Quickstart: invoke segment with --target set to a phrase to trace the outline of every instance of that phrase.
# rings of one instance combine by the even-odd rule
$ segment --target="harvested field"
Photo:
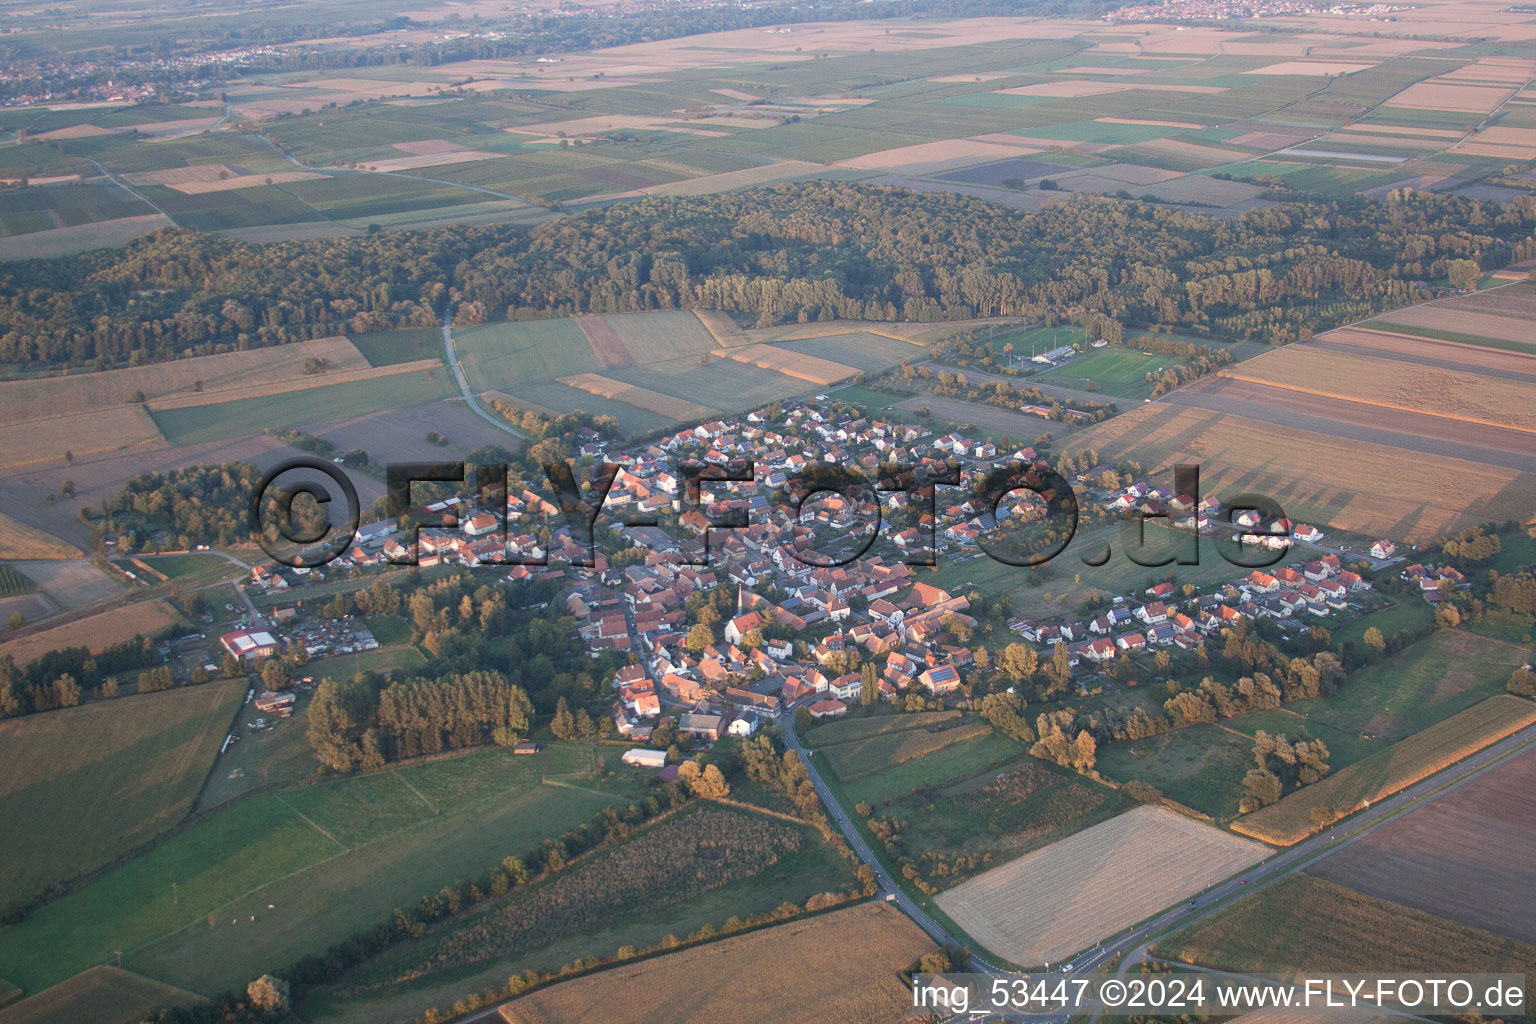
[[[1452,796],[1441,798],[1385,825],[1309,869],[1312,874],[1384,899],[1530,943],[1536,943],[1536,751],[1527,751],[1457,788]]]
[[[1267,887],[1187,929],[1159,941],[1153,948],[1154,955],[1219,969],[1244,972],[1413,973],[1432,967],[1444,971],[1529,973],[1536,970],[1536,947],[1405,907],[1300,872]]]
[[[60,607],[71,609],[78,608],[116,596],[122,592],[123,584],[115,577],[92,562],[81,558],[57,558],[45,561],[23,561],[14,564],[45,594]]]
[[[615,315],[598,318],[579,318],[585,332],[587,323],[599,318],[616,337],[625,362],[617,365],[647,364],[688,356],[698,356],[709,352],[716,347],[715,340],[692,311],[662,311],[657,312]]]
[[[75,1024],[86,1021],[96,1024],[136,1024],[147,1014],[165,1006],[191,1006],[205,1001],[201,996],[107,965],[98,965],[7,1008],[0,1011],[0,1024]]]
[[[195,394],[196,383],[201,381],[205,392],[233,388],[262,386],[277,381],[306,378],[303,367],[308,358],[320,358],[332,372],[369,368],[367,360],[346,337],[336,337],[159,363],[152,365],[92,373],[74,374],[0,383],[0,422],[11,423],[58,417],[71,413],[97,413],[105,408],[133,403],[136,391],[152,400],[180,393]]]
[[[1287,61],[1243,72],[1249,75],[1306,75],[1325,76],[1346,75],[1378,66],[1378,62],[1364,63],[1350,63],[1330,61],[1315,61],[1300,60]]]
[[[948,746],[991,733],[991,726],[984,721],[972,720],[960,722],[944,722],[932,727],[883,732],[865,739],[850,740],[825,747],[824,755],[841,780],[849,781],[873,774],[891,766],[924,757]]]
[[[849,366],[866,373],[885,369],[920,356],[911,344],[864,331],[851,334],[832,335],[823,338],[805,339],[783,342],[776,346],[784,350]]]
[[[782,160],[771,164],[740,170],[711,174],[687,180],[646,187],[637,191],[648,195],[687,196],[703,195],[743,188],[799,177],[826,173],[826,165],[795,160]]]
[[[1338,329],[1319,336],[1307,345],[1332,350],[1349,352],[1457,371],[1471,370],[1480,374],[1536,383],[1536,351],[1529,353],[1461,343],[1357,326]]]
[[[0,804],[11,827],[0,833],[0,855],[8,867],[0,887],[0,906],[28,897],[46,885],[96,868],[174,825],[189,810],[218,751],[247,687],[241,678],[24,716],[0,724]]]
[[[212,181],[194,181],[175,183],[169,185],[173,190],[190,195],[197,195],[320,179],[328,176],[319,173],[306,171],[285,171],[268,174],[236,175]]]
[[[1445,308],[1437,304],[1408,307],[1385,314],[1370,322],[1389,325],[1401,324],[1460,334],[1465,334],[1530,345],[1534,344],[1530,320],[1474,311],[1466,306]]]
[[[1443,84],[1437,79],[1413,84],[1385,101],[1384,106],[1486,114],[1491,112],[1513,94],[1514,87]]]
[[[929,416],[955,424],[971,424],[985,431],[1003,434],[1020,441],[1031,439],[1042,433],[1049,433],[1059,438],[1080,429],[1071,424],[1059,422],[989,404],[974,403],[961,399],[924,394],[896,402],[894,408],[909,412],[927,410]]]
[[[820,1024],[825,1021],[871,1024],[898,1019],[912,997],[897,975],[932,947],[932,941],[895,907],[882,903],[867,903],[833,913],[795,921],[559,984],[501,1006],[500,1019],[508,1024],[556,1024],[602,1019],[622,1005],[624,1021],[634,1024],[673,1024],[679,1020],[704,1021],[729,1020],[743,1024]],[[731,979],[729,984],[699,984],[701,978]],[[836,970],[827,970],[829,951],[835,950]]]
[[[559,383],[602,397],[616,400],[679,422],[707,419],[717,414],[719,410],[596,374],[588,373],[560,379]]]
[[[603,317],[585,316],[576,318],[576,324],[590,345],[595,356],[603,367],[608,368],[632,365],[632,361],[613,327]]]
[[[701,403],[724,412],[744,411],[773,400],[804,393],[812,388],[806,381],[775,371],[726,359],[715,359],[701,365],[696,358],[682,358],[654,364],[612,370],[611,376],[643,388]]]
[[[442,367],[441,359],[432,358],[403,363],[328,372],[246,386],[196,392],[182,392],[154,399],[146,404],[152,413],[268,396],[346,383],[382,378],[400,374],[434,370]]]
[[[1536,435],[1522,429],[1492,426],[1460,418],[1429,415],[1422,412],[1253,382],[1236,377],[1219,376],[1207,378],[1170,397],[1170,404],[1243,414],[1271,423],[1391,446],[1428,455],[1460,458],[1518,471],[1536,471]]]
[[[81,553],[79,549],[47,533],[0,513],[0,559],[13,560],[42,559],[70,559],[78,557]]]
[[[1536,474],[1445,455],[1430,461],[1420,452],[1373,440],[1363,440],[1365,429],[1318,422],[1315,429],[1299,429],[1277,413],[1274,422],[1248,415],[1190,407],[1160,400],[1074,434],[1069,449],[1097,448],[1105,459],[1136,457],[1152,473],[1164,472],[1179,461],[1200,463],[1203,486],[1214,496],[1252,490],[1273,497],[1291,516],[1353,532],[1423,542],[1455,528],[1528,516],[1536,491]],[[1457,489],[1438,486],[1446,478],[1460,481]]]
[[[997,94],[1006,95],[1039,96],[1057,98],[1078,98],[1122,91],[1129,87],[1119,83],[1080,79],[1048,82],[997,90]]]
[[[987,872],[936,897],[939,906],[984,947],[1023,967],[1064,960],[1070,955],[1222,880],[1268,855],[1265,847],[1227,834],[1165,809],[1142,806]]]
[[[1442,368],[1420,370],[1403,363],[1321,349],[1310,345],[1298,345],[1260,355],[1221,372],[1223,377],[1314,395],[1493,427],[1536,430],[1536,387],[1527,382],[1465,373],[1454,373]]]
[[[712,355],[730,359],[820,385],[828,385],[855,375],[859,372],[856,368],[821,358],[769,345],[752,345],[744,347],[716,350]]]
[[[97,653],[114,644],[131,640],[136,636],[152,636],[183,621],[179,613],[163,599],[132,603],[0,644],[0,655],[10,654],[18,665],[27,663],[48,651],[75,646],[84,646]]]
[[[367,161],[367,166],[370,171],[385,172],[396,172],[459,163],[499,159],[503,154],[488,151],[462,150],[455,151]]]
[[[1315,823],[1312,812],[1322,807],[1331,813],[1330,823],[1351,814],[1367,803],[1395,793],[1536,722],[1536,704],[1505,693],[1489,699],[1293,793],[1274,804],[1240,818],[1232,827],[1236,830],[1277,845],[1293,845],[1325,826]]]
[[[8,468],[64,459],[69,452],[77,456],[120,450],[160,439],[159,429],[151,417],[140,406],[120,406],[89,414],[76,413],[52,419],[0,425],[0,467]]]

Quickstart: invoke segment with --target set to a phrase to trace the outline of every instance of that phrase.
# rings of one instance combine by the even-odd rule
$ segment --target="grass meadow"
[[[44,886],[99,867],[181,821],[202,786],[246,689],[244,680],[231,680],[31,715],[0,723],[0,812],[9,825],[0,835],[0,861],[7,865],[0,882],[0,906],[28,898]]]
[[[507,855],[521,855],[547,836],[559,834],[634,791],[629,770],[600,773],[590,747],[555,744],[538,757],[516,757],[506,750],[492,749],[256,796],[224,810],[0,933],[0,956],[10,979],[32,992],[123,951],[124,967],[203,993],[243,985],[250,977],[325,947],[454,881],[478,876]]]

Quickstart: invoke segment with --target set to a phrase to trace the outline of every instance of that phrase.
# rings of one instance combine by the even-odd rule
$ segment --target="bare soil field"
[[[134,403],[136,393],[141,392],[148,401],[176,394],[195,394],[199,380],[205,393],[227,389],[258,387],[278,381],[311,378],[326,383],[328,374],[306,375],[303,368],[308,358],[322,359],[330,372],[340,372],[370,368],[366,359],[346,337],[336,337],[179,360],[132,368],[13,381],[0,382],[0,422],[11,423],[58,417],[73,413],[96,413],[109,407]]]
[[[1421,452],[1365,438],[1365,428],[1352,428],[1341,434],[1339,424],[1316,423],[1316,429],[1298,428],[1277,413],[1273,422],[1236,412],[1209,410],[1166,400],[1146,405],[1074,434],[1069,449],[1096,448],[1107,461],[1133,456],[1153,473],[1168,471],[1177,461],[1200,463],[1203,487],[1214,496],[1252,490],[1275,498],[1291,515],[1347,531],[1423,542],[1446,531],[1482,522],[1523,518],[1536,503],[1536,474],[1449,455],[1427,460]],[[1457,488],[1442,486],[1447,479],[1458,480]],[[1199,393],[1184,389],[1173,397]]]
[[[1399,362],[1331,351],[1304,344],[1266,353],[1221,371],[1221,377],[1392,410],[1404,410],[1423,416],[1452,419],[1482,426],[1536,431],[1536,386],[1526,382],[1479,375],[1474,372],[1454,373],[1443,368],[1421,369]]]
[[[1536,352],[1525,353],[1403,334],[1363,327],[1349,327],[1329,332],[1304,344],[1308,347],[1316,347],[1414,363],[1444,369],[1476,372],[1480,374],[1536,383]]]
[[[59,605],[70,609],[79,608],[116,596],[122,592],[123,586],[118,580],[92,562],[78,558],[56,560],[15,562],[14,566],[35,582],[40,590]]]
[[[1293,845],[1322,828],[1313,818],[1313,811],[1324,808],[1331,816],[1326,822],[1339,820],[1370,802],[1399,791],[1536,722],[1536,703],[1507,694],[1495,696],[1298,790],[1272,805],[1239,818],[1233,829],[1277,845]]]
[[[1485,114],[1491,112],[1513,94],[1514,87],[1447,84],[1437,78],[1412,85],[1387,100],[1383,106]]]
[[[679,422],[704,419],[717,415],[719,411],[710,407],[596,374],[588,373],[559,379],[559,383],[602,397],[620,401]]]
[[[200,996],[108,965],[99,965],[0,1011],[0,1024],[76,1024],[87,1021],[97,1024],[136,1024],[144,1015],[164,1006],[189,1006],[206,1001]]]
[[[1375,831],[1309,869],[1312,874],[1375,896],[1523,941],[1536,944],[1536,751],[1527,751],[1456,789],[1455,793],[1413,811]]]
[[[1228,877],[1268,855],[1266,848],[1162,808],[1142,806],[991,870],[937,896],[936,903],[968,933],[987,948],[1022,966],[1057,962]]]
[[[1460,310],[1491,315],[1517,318],[1528,321],[1536,315],[1536,282],[1526,281],[1435,302],[1430,308],[1444,310]]]
[[[137,635],[150,636],[183,621],[179,613],[162,598],[125,605],[0,644],[0,653],[12,656],[18,665],[27,663],[48,651],[75,646],[85,646],[95,654],[114,644],[134,639]]]
[[[509,1024],[561,1024],[613,1018],[617,1006],[628,1024],[673,1024],[678,1021],[731,1021],[743,1024],[819,1024],[826,1021],[879,1024],[900,1018],[912,995],[897,975],[933,947],[932,941],[897,909],[881,902],[868,904],[783,924],[555,985],[501,1006],[499,1019]],[[701,983],[701,979],[730,979],[728,984]]]
[[[577,325],[593,350],[594,354],[604,368],[608,368],[632,365],[632,361],[622,342],[610,324],[602,317],[590,316],[576,317]]]
[[[770,370],[818,385],[828,385],[855,375],[859,372],[856,368],[821,358],[767,345],[754,345],[714,351],[714,355]]]
[[[1438,303],[1409,307],[1384,314],[1372,323],[1401,324],[1501,340],[1531,344],[1533,340],[1530,319],[1474,311],[1475,307],[1447,307]]]

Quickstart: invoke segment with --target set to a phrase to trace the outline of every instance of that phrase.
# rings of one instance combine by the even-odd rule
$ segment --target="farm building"
[[[631,748],[620,759],[626,764],[637,767],[664,768],[666,763],[666,752],[639,748]]]
[[[841,700],[829,699],[812,703],[807,709],[813,718],[832,717],[838,716],[846,713],[847,707]]]
[[[535,741],[526,739],[518,742],[514,745],[513,750],[514,755],[530,755],[539,753],[541,749],[540,745]]]
[[[266,631],[239,630],[222,636],[219,641],[230,654],[245,661],[250,661],[271,656],[277,652],[278,646],[276,639]]]
[[[678,728],[680,732],[717,741],[724,733],[726,726],[724,716],[712,714],[684,714],[679,719]]]
[[[290,692],[279,693],[271,691],[265,691],[257,696],[254,701],[255,708],[264,713],[275,713],[286,718],[291,713],[296,702],[296,696]]]

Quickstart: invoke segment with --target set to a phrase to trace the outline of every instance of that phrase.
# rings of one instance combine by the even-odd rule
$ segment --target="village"
[[[602,507],[612,531],[596,530],[591,549],[578,540],[553,503],[530,488],[508,494],[505,507],[486,508],[454,495],[407,512],[420,531],[413,540],[397,518],[363,525],[345,555],[321,569],[258,566],[251,587],[283,600],[270,619],[222,638],[224,651],[249,663],[299,647],[309,659],[376,647],[379,641],[354,617],[310,619],[298,614],[308,584],[344,573],[374,573],[396,562],[497,570],[507,583],[538,579],[560,583],[554,605],[578,623],[575,637],[592,657],[615,650],[630,662],[611,678],[611,732],[645,746],[666,716],[665,738],[687,736],[697,745],[750,734],[802,706],[813,719],[845,715],[851,707],[881,701],[918,709],[964,703],[977,652],[969,643],[980,627],[965,588],[946,589],[920,579],[928,564],[984,558],[986,538],[1026,532],[1042,520],[1041,508],[1010,494],[993,511],[965,485],[1002,460],[1033,464],[1045,457],[1031,446],[1003,452],[990,442],[867,418],[856,409],[819,403],[786,406],[695,426],[622,454],[594,436],[580,455],[622,464]],[[1128,658],[1139,676],[1150,677],[1169,662],[1153,655],[1193,653],[1234,623],[1267,621],[1295,632],[1356,617],[1378,604],[1366,575],[1402,560],[1393,541],[1380,539],[1347,557],[1331,552],[1250,571],[1235,566],[1230,580],[1202,587],[1168,582],[1105,596],[1094,612],[1057,619],[1008,615],[1004,636],[1033,645],[1044,664],[1064,649],[1073,695],[1116,689],[1109,670]],[[1207,539],[1225,529],[1278,559],[1324,541],[1317,528],[1244,510],[1226,523],[1219,501],[1163,491],[1145,480],[1126,481],[1099,468],[1074,475],[1084,508],[1106,517],[1153,516]],[[797,520],[786,487],[820,462],[874,471],[896,461],[963,484],[937,494],[929,512],[917,488],[881,494],[879,509],[831,491],[808,498]],[[1454,568],[1413,565],[1399,573],[1433,605],[1442,599],[1441,581],[1466,585]],[[705,479],[693,505],[675,468],[692,459],[747,479]],[[735,594],[728,615],[688,608],[688,597],[722,588]],[[880,547],[848,540],[887,520]],[[657,753],[636,748],[629,760],[651,765]]]

